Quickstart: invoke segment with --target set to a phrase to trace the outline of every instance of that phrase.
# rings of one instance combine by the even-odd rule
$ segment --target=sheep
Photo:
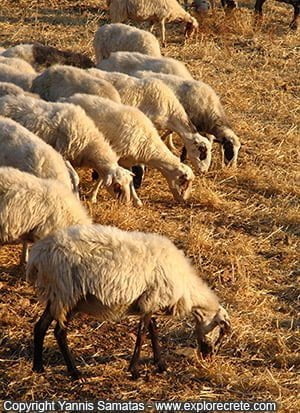
[[[24,73],[28,73],[35,74],[36,76],[36,72],[32,66],[24,60],[19,58],[11,58],[3,56],[0,55],[0,63],[5,64],[18,70]]]
[[[113,24],[106,24],[100,27],[95,34],[94,40],[93,44],[96,58],[96,63],[100,63],[101,60],[110,57],[111,52],[122,51],[131,51],[138,52],[152,56],[161,57],[161,53],[159,44],[155,36],[148,32],[134,27],[119,23]]]
[[[31,92],[39,94],[44,99],[48,101],[56,101],[62,97],[67,97],[77,93],[82,93],[93,94],[113,100],[117,102],[121,102],[120,96],[114,87],[110,83],[98,78],[96,78],[85,71],[81,69],[69,66],[57,65],[52,67],[51,67],[35,78],[32,84]]]
[[[69,51],[63,51],[56,48],[38,43],[32,44],[20,44],[9,48],[2,52],[2,56],[11,57],[18,57],[26,61],[38,70],[42,68],[48,67],[55,64],[61,64],[70,65],[82,68],[89,68],[95,66],[94,62],[88,57],[82,54]]]
[[[181,103],[190,119],[195,126],[200,134],[207,134],[208,137],[213,136],[213,139],[221,145],[222,163],[228,166],[236,166],[239,150],[241,145],[238,137],[231,128],[225,115],[222,105],[218,96],[212,88],[207,84],[201,81],[191,80],[185,80],[177,76],[156,73],[145,71],[137,71],[134,75],[140,78],[148,77],[162,80],[165,84],[171,88]]]
[[[157,234],[123,231],[115,227],[96,225],[77,225],[64,229],[58,230],[42,240],[35,243],[31,249],[26,274],[27,281],[34,285],[40,301],[47,306],[34,328],[34,347],[33,368],[34,372],[43,372],[43,344],[45,335],[53,320],[57,322],[54,334],[72,379],[81,377],[67,343],[67,324],[76,313],[84,313],[95,317],[100,320],[115,321],[131,315],[138,316],[140,321],[135,349],[129,368],[134,379],[139,377],[138,365],[142,346],[149,329],[155,363],[161,372],[167,369],[161,355],[154,315],[174,316],[180,318],[192,315],[195,320],[195,331],[200,355],[206,357],[215,353],[225,334],[229,333],[231,328],[230,319],[226,310],[220,305],[217,297],[204,281],[200,278],[187,258],[168,238]],[[207,335],[213,331],[218,331],[217,340],[212,339]]]
[[[294,8],[294,14],[292,22],[290,24],[290,28],[294,30],[298,28],[299,17],[300,11],[300,0],[277,0],[293,6]],[[262,18],[263,14],[263,10],[262,7],[266,0],[256,0],[255,5],[255,10],[256,14]]]
[[[44,237],[57,229],[73,225],[79,225],[90,224],[91,221],[81,203],[67,187],[56,180],[39,178],[29,173],[10,167],[0,167],[0,243],[6,244],[23,242],[23,249],[21,262],[25,262],[27,257],[27,243],[35,241]]]
[[[141,204],[134,190],[132,180],[132,173],[119,166],[117,162],[117,156],[91,119],[85,114],[84,110],[75,105],[62,103],[52,103],[22,95],[14,96],[8,95],[0,98],[0,114],[13,119],[21,124],[32,132],[36,134],[60,153],[66,159],[70,161],[73,166],[92,168],[98,172],[101,178],[101,183],[103,183],[112,196],[128,203],[132,194],[134,202],[138,205]]]
[[[134,77],[130,77],[122,73],[101,71],[100,69],[89,69],[88,72],[95,76],[98,76],[112,83],[119,93],[123,104],[136,107],[146,114],[158,129],[165,130],[169,130],[176,133],[183,139],[187,153],[187,155],[196,171],[200,172],[204,172],[209,169],[211,158],[211,142],[206,138],[197,133],[196,129],[189,119],[184,109],[171,89],[158,79],[138,79]]]
[[[0,166],[14,167],[22,171],[30,173],[40,178],[56,179],[65,185],[70,190],[74,189],[68,167],[61,155],[50,146],[17,122],[8,118],[0,116]]]
[[[109,142],[119,157],[119,163],[125,167],[129,168],[137,164],[144,164],[157,169],[161,172],[166,179],[175,200],[182,202],[188,199],[191,192],[194,175],[192,171],[187,165],[180,163],[180,161],[166,146],[160,138],[157,131],[151,121],[140,111],[136,108],[116,103],[106,99],[91,95],[77,94],[70,97],[62,99],[62,101],[80,105],[93,120],[98,128]]]
[[[11,67],[6,64],[0,62],[0,82],[8,82],[13,83],[20,87],[25,91],[29,91],[31,87],[33,79],[37,76],[33,73],[24,73],[18,70],[13,67]]]
[[[161,27],[162,42],[163,46],[166,46],[165,23],[176,21],[186,22],[185,37],[189,37],[198,30],[199,25],[196,19],[186,12],[176,0],[110,0],[110,18],[113,23],[122,22],[129,19],[136,21],[150,21],[152,31],[155,22],[159,22]]]
[[[108,71],[116,71],[132,75],[137,71],[142,70],[147,70],[155,72],[177,75],[185,79],[192,80],[193,78],[189,71],[183,63],[175,59],[164,57],[159,58],[145,55],[135,52],[115,52],[111,53],[110,57],[101,61],[97,66],[100,69]]]

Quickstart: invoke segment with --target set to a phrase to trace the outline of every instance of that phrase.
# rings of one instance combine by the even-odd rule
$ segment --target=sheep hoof
[[[70,371],[71,379],[74,381],[76,381],[80,379],[80,381],[84,381],[84,380],[81,373],[79,372],[81,371],[75,370],[71,372]]]
[[[139,207],[143,206],[143,204],[141,200],[139,198],[138,200],[134,200],[133,203],[135,207]]]
[[[37,365],[36,367],[34,364],[32,371],[33,369],[33,372],[39,373],[43,373],[45,371],[43,366],[41,365]]]
[[[90,199],[90,201],[92,204],[96,204],[97,202],[97,197],[92,196]]]
[[[133,380],[137,380],[140,376],[140,374],[138,370],[136,369],[132,369],[130,370],[132,377]]]
[[[164,361],[159,361],[161,362],[157,363],[157,369],[159,373],[163,373],[163,372],[167,371],[167,367]]]

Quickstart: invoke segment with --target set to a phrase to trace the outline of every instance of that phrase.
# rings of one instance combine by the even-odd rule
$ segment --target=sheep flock
[[[56,40],[46,41],[40,28],[28,37],[25,32],[9,37],[4,30],[0,40],[0,265],[3,276],[0,280],[3,338],[1,360],[8,360],[6,385],[11,386],[11,366],[17,379],[24,376],[18,364],[20,357],[28,382],[32,380],[45,396],[58,379],[64,386],[80,386],[85,396],[76,391],[74,398],[101,398],[100,382],[105,398],[124,399],[195,399],[208,397],[213,399],[259,399],[259,388],[265,399],[280,402],[288,396],[295,412],[297,403],[285,388],[276,369],[282,369],[291,389],[295,381],[297,340],[293,334],[299,323],[295,302],[299,251],[296,240],[299,233],[299,188],[296,161],[300,126],[297,122],[297,48],[285,55],[280,83],[274,71],[268,88],[258,73],[272,63],[272,48],[262,29],[269,13],[266,9],[262,22],[262,2],[253,2],[251,22],[242,24],[243,8],[237,1],[225,0],[219,5],[209,1],[151,0],[111,0],[81,4],[63,1],[59,9],[55,8],[49,1],[49,13],[58,10]],[[294,16],[286,35],[296,39],[299,4],[293,0]],[[217,57],[229,45],[222,42],[222,36],[235,40],[223,67]],[[8,305],[15,289],[24,308],[21,312]],[[117,376],[119,389],[110,397],[106,389]],[[243,47],[250,56],[240,65],[234,65]],[[15,329],[10,310],[24,330],[12,339]],[[76,33],[63,19],[64,12],[77,25]],[[264,379],[255,387],[255,368]],[[215,21],[221,30],[205,29]],[[280,111],[282,106],[291,108],[284,116]],[[263,169],[268,159],[271,170]],[[249,39],[251,29],[257,38]],[[272,99],[272,86],[278,100]],[[239,383],[238,363],[242,371]],[[247,74],[242,78],[243,63]],[[62,41],[64,31],[70,36]],[[246,391],[253,388],[253,398]],[[247,367],[242,364],[246,353]],[[276,22],[283,32],[283,23]]]

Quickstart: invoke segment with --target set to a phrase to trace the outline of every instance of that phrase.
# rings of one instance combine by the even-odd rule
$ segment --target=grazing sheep
[[[291,5],[294,7],[294,14],[292,22],[290,24],[290,28],[296,30],[298,27],[299,18],[300,10],[300,0],[276,0]],[[255,11],[261,18],[263,15],[263,11],[262,7],[266,0],[256,0],[255,5]]]
[[[82,54],[69,51],[63,51],[51,46],[43,45],[39,43],[32,44],[20,44],[9,48],[2,52],[2,56],[13,57],[17,57],[23,59],[29,63],[38,70],[42,68],[45,68],[55,64],[62,64],[76,66],[74,67],[87,68],[94,67],[94,62],[87,56]]]
[[[46,238],[34,244],[31,250],[27,270],[27,280],[35,286],[41,302],[46,305],[46,309],[34,328],[34,350],[33,371],[43,372],[43,342],[48,329],[53,320],[57,322],[54,333],[72,379],[78,379],[80,375],[67,344],[67,323],[77,313],[84,313],[95,317],[100,320],[114,321],[130,315],[138,316],[140,321],[135,349],[129,368],[134,379],[139,376],[138,365],[142,345],[149,329],[155,363],[161,372],[167,369],[161,355],[154,316],[160,314],[181,318],[191,315],[195,318],[195,330],[199,352],[204,358],[216,350],[224,335],[230,331],[230,320],[226,310],[220,305],[216,296],[203,280],[199,277],[187,258],[170,240],[161,235],[138,232],[126,232],[114,227],[97,225],[78,225],[54,232]],[[217,340],[209,340],[208,334],[217,328],[219,332]]]
[[[171,89],[158,79],[139,79],[126,75],[122,73],[101,71],[100,69],[89,69],[89,73],[104,79],[112,83],[119,93],[123,104],[136,107],[146,114],[158,129],[165,130],[177,133],[183,139],[187,153],[187,155],[195,169],[199,172],[204,172],[209,169],[211,158],[211,142],[206,138],[197,133],[196,129],[189,119],[184,109]]]
[[[44,99],[48,101],[56,101],[62,97],[67,97],[77,93],[83,93],[92,94],[107,98],[117,102],[121,102],[120,96],[115,88],[108,82],[102,79],[96,78],[82,69],[69,66],[63,66],[57,65],[52,67],[51,67],[35,78],[32,84],[31,91],[40,95]]]
[[[151,25],[151,30],[152,30],[155,22],[159,22],[161,27],[162,41],[163,46],[166,46],[165,31],[165,23],[177,21],[186,23],[185,36],[186,38],[192,35],[196,31],[198,30],[199,25],[196,19],[186,12],[176,0],[109,0],[111,22],[115,23],[119,22],[121,23],[129,19],[136,21],[149,21]]]
[[[160,73],[173,74],[183,78],[193,80],[192,76],[186,67],[183,63],[175,59],[164,57],[159,58],[145,55],[135,52],[116,52],[111,54],[109,58],[101,61],[97,66],[100,69],[108,71],[116,71],[132,75],[137,71],[143,70],[147,70]]]
[[[113,196],[127,202],[130,200],[131,194],[137,204],[141,204],[135,193],[132,181],[132,173],[119,166],[117,162],[117,156],[94,123],[85,113],[80,107],[71,104],[59,103],[51,103],[22,95],[14,96],[8,95],[0,98],[0,114],[11,118],[20,123],[32,132],[36,134],[55,149],[75,166],[82,167],[93,168],[98,172],[101,178],[101,182]]]
[[[24,73],[6,64],[0,62],[0,82],[6,82],[13,83],[20,87],[24,90],[26,91],[30,91],[30,90],[33,80],[36,76],[36,74],[30,73]]]
[[[70,190],[74,189],[72,183],[69,171],[62,156],[49,145],[18,123],[11,119],[0,116],[0,167],[6,166],[13,167],[22,171],[30,173],[40,178],[56,179],[65,185]]]
[[[91,220],[88,216],[84,208],[72,192],[58,181],[51,179],[41,179],[29,173],[20,171],[17,169],[9,167],[2,167],[0,170],[0,242],[3,244],[23,242],[22,262],[26,261],[27,249],[27,242],[33,242],[44,237],[55,230],[73,225],[79,225],[90,224]]]
[[[167,180],[170,189],[175,199],[181,202],[187,200],[190,194],[194,177],[192,170],[186,165],[182,164],[178,158],[169,150],[159,137],[158,133],[150,120],[138,109],[113,102],[107,99],[100,98],[97,96],[80,94],[76,94],[68,98],[62,99],[64,101],[80,105],[93,120],[98,128],[109,142],[119,158],[119,163],[125,167],[129,168],[137,164],[144,164],[159,170]]]
[[[100,27],[95,34],[93,45],[94,45],[96,59],[96,63],[100,63],[101,60],[109,57],[112,52],[121,51],[129,51],[138,52],[149,55],[160,57],[161,53],[159,44],[155,36],[148,32],[134,27],[119,23],[107,24]]]
[[[18,70],[24,73],[28,73],[35,74],[36,76],[36,72],[32,66],[24,60],[19,58],[13,58],[2,56],[0,54],[0,63],[5,64]]]
[[[240,140],[230,127],[219,98],[212,88],[207,84],[201,81],[191,80],[185,80],[176,76],[161,74],[145,71],[139,71],[134,74],[142,78],[147,77],[159,79],[172,89],[175,94],[184,108],[192,123],[196,126],[197,130],[200,134],[206,133],[215,137],[215,141],[221,145],[222,153],[222,162],[229,166],[235,166],[237,161],[238,154],[240,147]]]

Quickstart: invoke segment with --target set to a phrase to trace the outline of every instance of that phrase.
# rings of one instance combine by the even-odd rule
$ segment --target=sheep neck
[[[152,158],[148,161],[149,166],[159,170],[163,175],[167,175],[179,167],[180,163],[180,160],[174,155],[165,147],[164,150],[159,151],[159,153],[157,153],[153,154]]]
[[[98,147],[92,143],[87,145],[82,155],[82,160],[81,162],[82,166],[86,166],[94,169],[98,172],[101,177],[106,177],[110,173],[112,169],[116,169],[118,166],[118,157],[111,149],[107,152],[104,148]]]

